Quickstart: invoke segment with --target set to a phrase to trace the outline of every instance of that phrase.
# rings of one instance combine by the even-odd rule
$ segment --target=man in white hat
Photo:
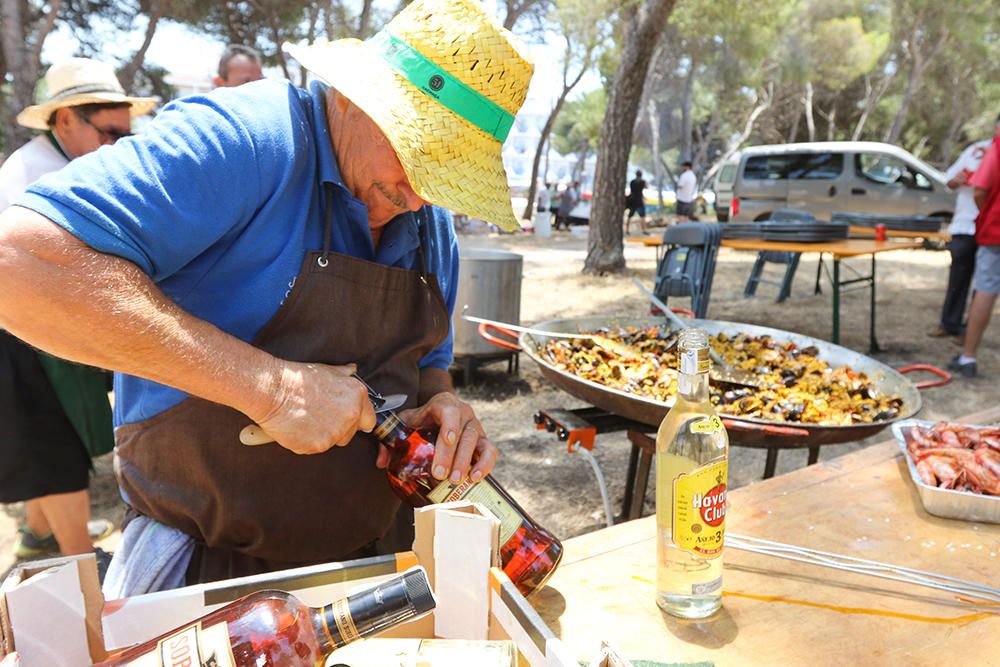
[[[91,455],[110,451],[112,444],[111,417],[103,372],[68,363],[37,352],[0,328],[0,363],[4,368],[0,396],[0,502],[25,501],[27,519],[14,546],[15,557],[25,558],[60,552],[69,555],[93,551],[92,541],[108,535],[113,528],[106,520],[89,521],[88,479]],[[13,153],[0,167],[0,212],[5,209],[42,175],[58,170],[73,160],[130,133],[130,118],[151,111],[156,100],[126,96],[110,64],[82,58],[74,58],[51,67],[44,78],[48,100],[24,109],[17,117],[19,124],[44,132]]]
[[[260,81],[170,103],[140,137],[95,153],[36,183],[0,220],[0,323],[33,344],[78,361],[115,369],[116,470],[130,513],[104,589],[110,597],[410,547],[404,532],[412,529],[381,470],[390,457],[367,433],[377,423],[372,404],[356,373],[382,394],[406,394],[404,418],[413,425],[439,428],[431,478],[419,482],[446,493],[466,479],[476,483],[491,470],[498,452],[469,406],[455,397],[447,370],[452,358],[451,318],[458,274],[457,242],[446,207],[512,230],[517,228],[500,150],[526,95],[532,68],[517,40],[472,0],[415,0],[373,38],[287,50],[324,81],[302,91],[288,82]],[[243,447],[238,435],[252,421],[279,445]]]

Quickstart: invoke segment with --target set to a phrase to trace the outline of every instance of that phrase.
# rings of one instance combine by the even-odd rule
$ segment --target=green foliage
[[[596,150],[598,143],[601,124],[607,104],[607,96],[604,89],[600,88],[589,92],[578,98],[567,102],[556,120],[553,130],[553,146],[557,152],[566,155],[580,152],[584,147],[588,150]]]

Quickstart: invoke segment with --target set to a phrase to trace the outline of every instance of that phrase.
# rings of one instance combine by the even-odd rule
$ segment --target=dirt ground
[[[508,376],[505,362],[482,368],[473,385],[459,388],[459,395],[472,404],[502,453],[494,475],[534,518],[564,539],[604,527],[604,513],[593,470],[581,454],[569,454],[551,433],[535,430],[531,416],[542,407],[578,407],[582,404],[544,381],[531,360],[522,356],[520,374]],[[655,271],[655,250],[636,244],[626,244],[627,274],[602,278],[581,275],[587,237],[562,232],[547,240],[527,235],[496,236],[470,231],[461,240],[463,247],[502,248],[524,255],[521,319],[524,324],[548,319],[592,315],[634,315],[644,313],[646,302],[629,281],[634,276],[651,286]],[[884,350],[875,357],[893,367],[922,362],[943,366],[959,349],[948,339],[930,339],[925,333],[937,322],[949,263],[948,252],[914,250],[881,254],[878,259],[878,338]],[[790,299],[780,305],[772,302],[777,288],[762,284],[754,300],[743,299],[743,290],[755,253],[721,250],[709,310],[711,319],[745,322],[794,331],[825,340],[830,337],[831,307],[828,287],[823,295],[812,295],[818,257],[804,254]],[[998,401],[996,378],[1000,376],[1000,324],[994,322],[979,353],[980,377],[923,392],[922,419],[956,418],[993,405]],[[600,435],[594,453],[606,478],[615,512],[620,510],[630,446],[623,433]],[[841,344],[864,352],[868,346],[868,291],[858,291],[842,298]],[[91,486],[93,515],[119,522],[123,515],[109,455],[97,460]],[[762,478],[765,453],[761,450],[732,447],[729,480],[733,488],[750,484]],[[0,575],[13,564],[11,548],[23,511],[20,505],[7,505],[0,512]],[[865,441],[821,448],[822,461],[888,438],[888,430]],[[778,475],[806,465],[806,452],[791,451],[779,455]],[[653,511],[654,488],[652,475],[645,511]],[[119,537],[118,532],[101,545],[112,550]],[[863,272],[868,268],[868,259],[851,261]]]

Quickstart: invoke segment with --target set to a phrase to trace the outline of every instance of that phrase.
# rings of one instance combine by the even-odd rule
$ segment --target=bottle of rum
[[[435,601],[423,568],[415,567],[388,581],[320,608],[310,608],[288,593],[272,590],[254,593],[208,614],[186,626],[115,654],[94,667],[258,667],[262,665],[323,667],[328,655],[339,647],[423,615],[435,607]]]
[[[667,613],[684,618],[704,618],[716,612],[721,606],[722,570],[727,490],[728,436],[710,401],[709,388],[709,346],[707,333],[698,329],[686,329],[680,333],[678,344],[679,367],[677,399],[658,429],[656,462],[657,476],[657,605]]]
[[[431,473],[435,447],[436,434],[419,432],[406,426],[392,410],[376,414],[377,425],[372,432],[380,442],[391,450],[391,458],[387,468],[389,482],[396,494],[405,502],[414,507],[465,499],[482,504],[500,520],[500,556],[504,571],[524,596],[542,586],[560,562],[563,550],[560,541],[543,527],[537,524],[497,482],[488,476],[477,483],[467,479],[456,485],[434,478]]]

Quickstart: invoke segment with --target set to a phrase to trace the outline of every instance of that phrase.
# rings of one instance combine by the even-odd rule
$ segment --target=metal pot
[[[454,353],[456,357],[481,356],[497,356],[497,348],[479,336],[476,325],[460,318],[464,307],[468,305],[469,313],[486,318],[519,324],[520,299],[523,259],[522,255],[502,250],[475,248],[461,248],[460,253],[460,267],[455,312],[453,317]]]
[[[919,411],[922,405],[919,389],[944,384],[950,381],[950,374],[925,365],[915,365],[896,370],[880,362],[846,348],[796,333],[748,324],[709,320],[690,320],[691,326],[701,328],[711,335],[722,333],[733,336],[742,333],[753,336],[769,336],[780,342],[793,342],[800,347],[816,346],[821,358],[832,366],[849,366],[856,371],[865,372],[880,392],[901,395],[904,405],[895,419],[868,424],[832,426],[775,421],[731,415],[725,419],[732,440],[744,446],[798,447],[856,441],[877,433],[895,421],[912,417]],[[672,404],[642,397],[589,381],[554,367],[541,355],[541,350],[549,339],[540,335],[522,334],[517,346],[536,362],[544,376],[555,385],[574,396],[604,410],[652,426],[658,425]],[[556,332],[584,332],[623,326],[647,327],[664,323],[662,318],[648,317],[591,317],[547,321],[534,325],[539,329]],[[926,370],[941,375],[943,381],[914,384],[902,374],[911,370]],[[489,337],[499,344],[494,336]]]

